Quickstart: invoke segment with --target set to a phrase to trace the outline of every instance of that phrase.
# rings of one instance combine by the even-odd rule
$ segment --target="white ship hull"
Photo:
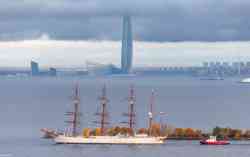
[[[246,84],[250,84],[250,78],[247,78],[240,80],[239,83]]]
[[[163,144],[166,138],[166,137],[129,137],[111,136],[95,136],[87,137],[89,138],[79,136],[77,137],[73,137],[61,135],[60,135],[55,138],[54,139],[55,142],[59,144]]]

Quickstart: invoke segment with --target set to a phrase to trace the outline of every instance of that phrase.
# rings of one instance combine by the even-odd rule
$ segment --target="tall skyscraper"
[[[122,46],[121,63],[121,69],[122,73],[126,74],[130,73],[132,68],[133,50],[133,43],[132,30],[131,17],[126,15],[126,16],[123,17],[123,27],[122,42]]]
[[[39,75],[39,67],[38,63],[37,63],[33,61],[31,61],[31,74],[32,76],[36,76]]]

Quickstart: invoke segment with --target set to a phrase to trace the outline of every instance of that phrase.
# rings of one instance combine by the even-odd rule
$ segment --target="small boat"
[[[241,80],[240,79],[239,83],[246,84],[250,84],[250,78],[245,78]]]
[[[43,138],[53,139],[54,138],[58,136],[59,135],[63,135],[63,134],[56,131],[52,129],[44,128],[40,129],[40,130],[43,134],[44,132]]]
[[[220,81],[218,80],[224,80],[224,78],[219,76],[215,76],[217,77],[203,77],[199,79],[201,80],[205,80],[218,81],[216,80]]]
[[[231,143],[227,140],[217,140],[216,136],[211,136],[209,137],[211,138],[200,141],[200,144],[203,145],[227,145]]]

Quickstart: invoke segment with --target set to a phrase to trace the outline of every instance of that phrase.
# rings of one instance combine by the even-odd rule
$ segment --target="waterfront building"
[[[241,62],[239,63],[241,68],[244,68],[245,67],[245,63],[243,62]]]
[[[223,68],[228,68],[229,67],[229,63],[227,62],[223,62],[222,65]]]
[[[34,76],[38,76],[39,74],[39,64],[37,62],[31,61],[31,75]]]
[[[99,64],[88,64],[87,67],[88,74],[92,76],[100,76],[111,75],[115,73],[115,71],[113,70],[118,69],[112,64],[105,64],[107,65]]]
[[[246,62],[246,65],[249,69],[250,65],[250,62],[248,62],[250,61]]]
[[[209,65],[209,67],[213,69],[214,67],[215,69],[215,62],[210,62]]]
[[[218,70],[221,66],[221,63],[220,62],[216,62],[215,65]]]
[[[234,69],[238,69],[240,64],[239,62],[234,62],[233,61],[232,66]]]
[[[49,68],[49,76],[53,76],[53,77],[57,76],[57,72],[56,68]]]
[[[209,67],[209,63],[207,62],[203,62],[203,68],[208,68]]]

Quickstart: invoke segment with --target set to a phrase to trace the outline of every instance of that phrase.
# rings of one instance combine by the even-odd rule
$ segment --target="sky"
[[[236,60],[239,58],[248,59],[250,35],[250,0],[125,0],[52,0],[1,0],[0,11],[0,66],[21,66],[26,65],[27,59],[33,58],[45,64],[54,64],[60,57],[56,54],[60,54],[62,58],[68,58],[57,64],[74,65],[80,65],[88,60],[107,62],[113,62],[118,65],[120,61],[120,43],[122,32],[122,16],[126,14],[131,15],[133,26],[133,37],[136,42],[135,47],[135,65],[183,65],[196,64],[205,60]],[[168,46],[170,45],[177,47],[178,51],[174,51]],[[37,51],[37,43],[43,52]],[[29,40],[31,47],[25,47]],[[99,59],[102,55],[106,60]],[[70,48],[74,47],[74,53]],[[63,44],[68,45],[66,49]],[[232,51],[229,47],[234,47]],[[86,53],[90,51],[94,53]],[[148,60],[146,56],[150,56]],[[62,51],[68,49],[68,51]]]
[[[104,0],[50,0],[1,0],[0,13],[0,40],[14,40],[33,39],[38,37],[45,33],[54,39],[61,40],[120,40],[121,36],[121,28],[122,24],[121,16],[125,14],[131,15],[133,19],[133,29],[135,39],[143,41],[230,41],[245,41],[250,39],[250,1],[248,0]]]

